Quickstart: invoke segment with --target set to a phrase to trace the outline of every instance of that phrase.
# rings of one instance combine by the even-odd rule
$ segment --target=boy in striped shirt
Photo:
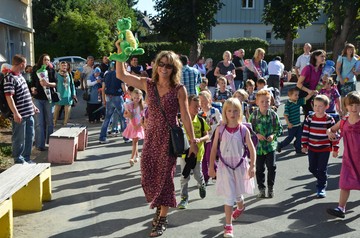
[[[327,96],[323,95],[317,95],[314,100],[314,107],[313,105],[314,114],[308,116],[305,120],[303,128],[302,140],[302,152],[308,153],[309,170],[314,176],[317,180],[317,198],[323,198],[327,196],[325,191],[327,183],[327,168],[330,152],[332,152],[334,158],[338,156],[338,141],[330,141],[327,136],[326,132],[328,128],[330,128],[335,124],[335,120],[329,115],[325,112],[329,105],[329,100]]]
[[[313,93],[309,94],[304,98],[299,98],[299,92],[298,88],[294,87],[289,90],[288,93],[289,100],[285,104],[284,117],[287,124],[288,132],[288,136],[282,141],[277,144],[277,150],[280,154],[282,148],[286,147],[287,145],[291,143],[295,136],[294,147],[297,154],[302,154],[301,147],[302,126],[300,119],[300,107],[305,104],[307,100],[308,100],[312,97]]]

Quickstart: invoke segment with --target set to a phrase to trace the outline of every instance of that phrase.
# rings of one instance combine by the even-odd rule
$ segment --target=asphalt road
[[[85,151],[79,152],[77,161],[71,165],[52,165],[52,182],[53,200],[44,204],[42,212],[24,213],[15,212],[14,225],[14,238],[38,237],[67,238],[90,237],[147,237],[150,231],[153,214],[145,200],[140,183],[139,163],[130,168],[128,161],[131,150],[131,144],[125,144],[120,137],[109,138],[111,143],[104,145],[97,143],[101,124],[89,124],[89,146]],[[242,216],[234,224],[234,237],[293,237],[360,237],[359,219],[360,215],[360,191],[352,191],[347,207],[346,219],[335,219],[326,213],[326,209],[337,205],[339,193],[338,184],[341,162],[341,158],[329,158],[327,198],[317,199],[315,195],[315,180],[307,169],[308,165],[307,156],[297,156],[290,144],[277,158],[277,171],[275,187],[275,197],[271,199],[258,199],[255,195],[245,197],[246,209]],[[223,237],[224,214],[223,209],[223,198],[215,196],[215,184],[210,184],[207,188],[207,196],[203,199],[199,198],[198,190],[195,185],[195,180],[191,178],[189,190],[190,202],[187,210],[170,209],[168,218],[169,222],[168,229],[162,237]],[[84,117],[85,109],[84,103],[79,96],[81,102],[73,109],[72,122],[87,124]],[[180,168],[178,164],[175,181],[177,197],[179,201],[180,173]],[[47,153],[43,152],[35,161],[39,162],[46,162]],[[279,109],[279,113],[285,125],[282,115],[284,107],[282,103]],[[286,89],[295,84],[286,83]],[[282,97],[283,103],[287,97]]]

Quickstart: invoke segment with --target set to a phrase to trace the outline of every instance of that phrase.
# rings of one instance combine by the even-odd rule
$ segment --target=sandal
[[[159,219],[161,208],[161,206],[157,206],[159,207],[156,207],[156,211],[154,217],[152,221],[152,227],[154,228],[156,226],[157,222],[158,218]]]
[[[166,229],[167,227],[167,223],[168,223],[166,218],[168,217],[163,217],[159,216],[155,226],[152,229],[150,235],[150,237],[156,237],[161,236]]]
[[[130,166],[131,168],[134,164],[135,163],[133,159],[131,159],[129,160]]]

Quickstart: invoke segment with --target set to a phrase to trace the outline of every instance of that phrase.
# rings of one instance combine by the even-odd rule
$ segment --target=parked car
[[[72,67],[73,72],[74,71],[79,68],[85,65],[87,60],[79,56],[64,56],[62,57],[58,57],[54,58],[53,63],[55,67],[55,69],[58,69],[59,63],[65,61],[70,63]]]

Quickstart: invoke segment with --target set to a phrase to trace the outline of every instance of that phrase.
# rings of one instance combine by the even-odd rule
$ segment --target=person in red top
[[[335,123],[335,121],[330,115],[326,114],[326,110],[329,106],[329,98],[325,95],[317,95],[314,100],[314,114],[307,116],[305,120],[303,128],[303,132],[301,141],[302,143],[302,152],[308,153],[309,170],[314,176],[317,180],[317,198],[326,198],[326,193],[325,191],[327,183],[327,169],[330,152],[333,152],[333,157],[338,157],[338,140],[332,141],[329,140],[327,134],[327,129],[332,127]]]

